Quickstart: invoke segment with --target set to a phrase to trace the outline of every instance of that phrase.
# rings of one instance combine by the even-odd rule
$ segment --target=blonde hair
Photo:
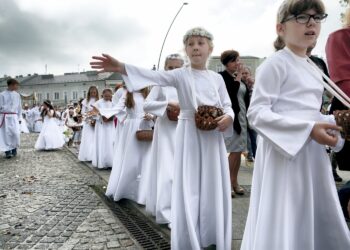
[[[325,14],[325,7],[322,1],[320,0],[285,0],[283,2],[279,8],[277,16],[277,23],[280,24],[284,23],[286,19],[290,16],[295,16],[301,14],[306,11],[311,9],[315,10],[317,14]],[[275,50],[277,51],[282,49],[286,46],[282,37],[278,35],[274,43]]]
[[[125,106],[130,109],[133,108],[134,108],[135,104],[134,98],[133,97],[133,93],[128,91],[127,90],[125,102]],[[147,87],[140,90],[140,91],[142,95],[144,98],[145,100],[149,93],[149,88]]]
[[[186,48],[186,44],[189,38],[193,36],[198,36],[202,37],[207,38],[210,49],[214,47],[213,43],[213,39],[214,39],[212,34],[205,29],[201,27],[196,27],[187,31],[183,38],[183,43],[185,46]]]
[[[350,6],[346,11],[344,15],[343,20],[344,28],[346,28],[350,27]]]

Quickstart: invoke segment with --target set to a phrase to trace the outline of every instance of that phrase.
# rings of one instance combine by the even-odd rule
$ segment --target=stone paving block
[[[0,249],[59,249],[63,250],[80,249],[107,249],[107,241],[108,241],[110,249],[121,248],[121,243],[116,237],[114,242],[106,239],[108,235],[112,237],[116,234],[124,234],[122,238],[127,237],[125,229],[89,186],[94,185],[106,186],[105,182],[97,175],[89,170],[65,149],[45,152],[36,151],[33,146],[38,135],[34,134],[21,135],[21,145],[17,159],[6,160],[0,156],[0,190],[8,196],[0,199]],[[35,181],[28,183],[28,177],[35,176]],[[134,242],[128,235],[130,242]],[[5,170],[1,167],[6,165]]]
[[[116,248],[120,247],[120,243],[117,241],[110,241],[112,242],[107,242],[107,247],[108,249],[112,248]]]

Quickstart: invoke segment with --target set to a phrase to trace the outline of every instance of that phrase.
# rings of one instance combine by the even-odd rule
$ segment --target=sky
[[[89,63],[92,56],[107,53],[122,61],[146,68],[150,68],[157,64],[163,40],[172,20],[184,2],[177,0],[70,0],[0,0],[0,77],[6,75],[11,76],[33,74],[62,74],[66,72],[74,72],[91,70]],[[283,0],[189,0],[179,14],[172,27],[165,43],[161,59],[161,69],[166,55],[173,53],[180,53],[184,55],[183,49],[182,38],[188,29],[199,26],[206,28],[214,35],[214,50],[212,55],[220,55],[223,50],[232,49],[239,51],[242,56],[268,57],[273,51],[272,44],[276,37],[275,26],[277,10]],[[344,9],[337,0],[324,0],[326,11],[329,15],[326,22],[322,26],[322,30],[314,54],[325,56],[324,49],[328,35],[341,27],[340,14]]]

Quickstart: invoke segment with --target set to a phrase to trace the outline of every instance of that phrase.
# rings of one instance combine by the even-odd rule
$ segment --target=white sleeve
[[[332,131],[338,138],[337,144],[333,147],[331,147],[334,152],[338,152],[342,150],[343,147],[345,142],[344,138],[342,138],[340,133],[341,132],[333,130],[335,131]],[[324,115],[320,113],[321,119],[324,122],[332,124],[336,124],[335,118],[334,115]]]
[[[118,104],[116,105],[114,105],[110,108],[98,108],[98,106],[95,106],[99,109],[100,115],[105,117],[108,119],[113,116],[115,115],[119,118],[125,116],[126,111],[125,110],[125,100],[126,92],[119,100]]]
[[[281,86],[287,73],[284,62],[271,61],[266,61],[258,68],[256,76],[256,81],[250,105],[247,114],[249,123],[258,133],[263,139],[268,141],[280,152],[289,158],[291,158],[295,156],[310,138],[309,137],[315,123],[314,121],[305,121],[284,116],[272,111],[272,107],[275,102],[279,98]]]
[[[128,75],[122,75],[128,90],[132,92],[139,90],[148,86],[152,86],[156,85],[161,86],[172,86],[176,88],[178,81],[177,76],[181,69],[177,69],[169,71],[157,71],[144,69],[140,68],[130,65],[125,65],[125,69]]]
[[[82,102],[81,114],[84,115],[87,111],[87,99],[84,99]]]
[[[149,113],[159,117],[162,117],[165,113],[168,103],[167,97],[166,96],[161,86],[154,86],[151,90],[144,103],[144,104],[143,108],[146,113]]]
[[[19,100],[18,105],[18,110],[17,110],[19,122],[22,118],[22,106],[21,97],[19,93],[18,96]]]
[[[0,112],[3,112],[4,108],[4,105],[5,103],[3,94],[0,93]]]

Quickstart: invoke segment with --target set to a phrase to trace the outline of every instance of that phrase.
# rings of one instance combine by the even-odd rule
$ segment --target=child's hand
[[[179,103],[175,102],[168,102],[168,109],[173,110],[180,110],[180,108]]]
[[[153,118],[153,115],[146,113],[143,118],[144,120],[148,121],[153,120],[154,116]]]
[[[339,131],[342,129],[338,126],[333,124],[325,123],[316,123],[313,128],[310,135],[311,138],[320,144],[324,145],[328,145],[332,147],[336,146],[338,139],[337,135],[334,133],[330,133],[329,130],[334,130]]]
[[[99,110],[95,107],[96,106],[91,105],[92,109],[91,111],[87,112],[87,116],[90,116],[88,117],[92,116],[96,116],[100,114]]]
[[[220,132],[222,132],[226,130],[229,126],[232,126],[233,121],[232,117],[226,114],[225,114],[221,116],[215,119],[215,120],[217,123],[217,127]]]
[[[126,75],[125,67],[123,63],[112,57],[107,54],[102,54],[102,56],[93,56],[92,59],[98,60],[90,62],[91,67],[94,69],[99,69],[99,72],[117,72]]]

